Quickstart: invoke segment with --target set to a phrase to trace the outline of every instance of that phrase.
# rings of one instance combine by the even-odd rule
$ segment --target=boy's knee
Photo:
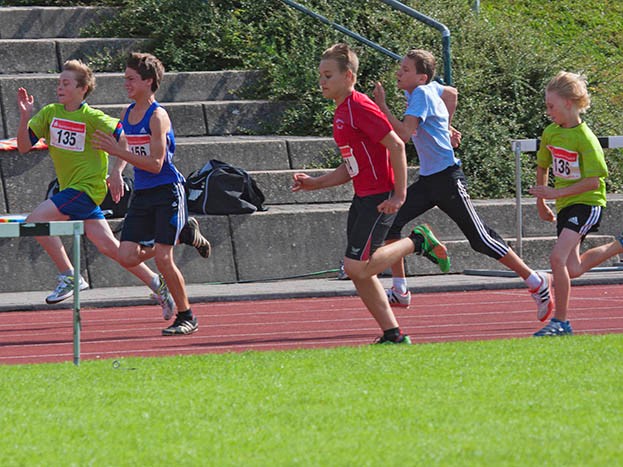
[[[563,258],[554,252],[550,256],[550,265],[552,269],[555,269],[561,266],[566,265],[566,258]]]
[[[368,279],[371,276],[365,271],[367,262],[353,260],[351,261],[345,261],[344,268],[345,272],[351,280],[355,282]]]
[[[136,255],[128,254],[118,254],[116,259],[123,267],[127,268],[131,268],[136,266],[141,263],[140,262],[140,258]]]

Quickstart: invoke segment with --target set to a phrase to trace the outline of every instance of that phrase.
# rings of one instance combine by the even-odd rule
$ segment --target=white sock
[[[149,283],[149,287],[153,292],[157,292],[161,284],[160,281],[159,276],[156,274],[155,274],[151,281],[150,285]]]
[[[404,294],[407,292],[407,282],[406,278],[402,277],[393,277],[392,282],[394,289],[398,291],[399,293]]]
[[[542,280],[540,276],[534,271],[532,271],[530,275],[525,280],[526,285],[527,285],[530,290],[534,290],[538,288],[541,284]]]

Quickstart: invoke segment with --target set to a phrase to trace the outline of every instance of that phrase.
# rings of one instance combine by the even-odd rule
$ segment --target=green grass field
[[[579,465],[620,466],[623,462],[623,334],[544,339],[528,339],[418,345],[407,347],[374,346],[280,352],[256,352],[169,358],[125,359],[116,370],[111,360],[85,361],[77,368],[70,363],[1,367],[0,465],[321,465],[326,466],[393,465]]]

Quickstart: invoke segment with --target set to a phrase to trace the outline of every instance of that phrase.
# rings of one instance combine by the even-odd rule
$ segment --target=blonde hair
[[[86,89],[84,97],[85,99],[96,87],[95,77],[89,66],[88,66],[80,60],[72,59],[63,63],[63,71],[71,71],[74,73],[78,86]]]
[[[356,77],[358,72],[359,60],[355,52],[345,43],[338,43],[324,51],[321,57],[321,60],[332,60],[336,61],[341,72],[345,72],[349,70],[352,72],[354,77]]]
[[[586,111],[590,107],[591,101],[587,88],[587,81],[585,76],[578,74],[569,72],[561,71],[555,77],[551,79],[546,88],[546,92],[554,92],[564,99],[572,101],[577,107],[581,113]]]
[[[415,65],[416,73],[421,74],[427,74],[427,84],[432,80],[435,74],[436,65],[436,61],[434,55],[426,50],[416,49],[410,49],[406,55],[406,58],[412,59]]]
[[[135,70],[140,75],[142,80],[152,79],[151,91],[155,93],[158,89],[163,78],[164,72],[165,70],[163,65],[160,60],[153,55],[148,53],[141,53],[133,52],[128,58],[126,62],[126,67]]]

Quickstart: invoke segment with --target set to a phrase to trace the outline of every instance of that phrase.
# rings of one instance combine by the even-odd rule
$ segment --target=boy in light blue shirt
[[[407,197],[387,235],[387,242],[400,240],[402,228],[412,220],[437,206],[451,218],[466,236],[474,250],[497,260],[516,273],[525,281],[537,305],[537,318],[542,321],[546,320],[552,312],[553,304],[551,300],[549,275],[531,270],[498,234],[480,219],[467,192],[467,180],[453,151],[451,119],[456,106],[456,98],[449,100],[443,96],[447,93],[456,96],[456,89],[432,81],[435,73],[435,58],[429,51],[413,49],[405,56],[396,75],[398,87],[406,92],[407,108],[402,121],[392,114],[385,101],[385,92],[381,84],[377,83],[374,91],[375,99],[380,108],[387,116],[395,131],[406,142],[412,138],[420,161],[420,177],[407,189]],[[398,306],[409,306],[410,294],[406,286],[404,264],[400,262],[391,267],[394,278],[393,288],[386,290],[391,304]],[[427,257],[439,265],[444,273],[450,269],[444,245],[431,245]]]

